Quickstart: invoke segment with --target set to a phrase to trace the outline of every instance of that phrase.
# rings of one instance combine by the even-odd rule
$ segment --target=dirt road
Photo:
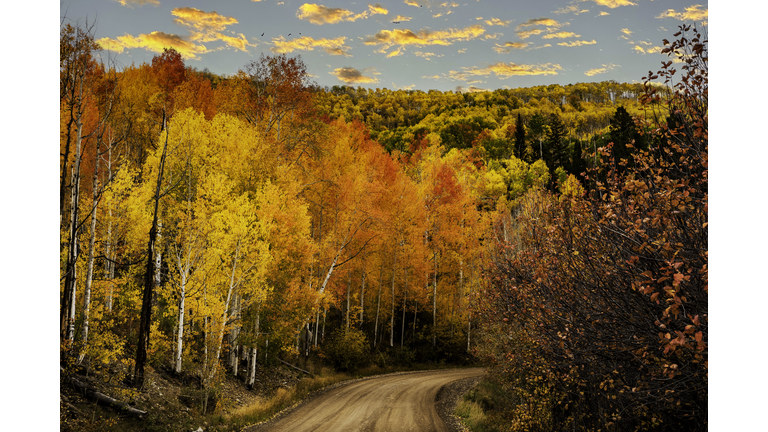
[[[435,401],[438,392],[442,386],[457,380],[482,375],[485,371],[480,368],[475,368],[391,374],[354,382],[323,393],[311,399],[284,416],[272,421],[247,429],[248,432],[267,431],[290,431],[294,432],[313,431],[362,431],[369,432],[402,431],[426,432],[431,431],[447,432],[447,428],[436,412]]]

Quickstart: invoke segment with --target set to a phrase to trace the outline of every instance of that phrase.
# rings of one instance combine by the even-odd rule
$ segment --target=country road
[[[358,431],[373,432],[396,431],[429,432],[434,431],[447,432],[448,429],[438,415],[435,406],[435,399],[441,387],[454,381],[482,375],[485,369],[473,368],[391,374],[353,382],[315,396],[287,414],[272,421],[248,428],[246,432],[277,431],[301,432],[306,431]]]

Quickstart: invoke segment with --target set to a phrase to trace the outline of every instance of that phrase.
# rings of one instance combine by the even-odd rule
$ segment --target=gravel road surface
[[[403,373],[399,373],[358,380],[324,392],[313,397],[294,408],[272,420],[246,429],[247,432],[280,431],[300,432],[307,431],[338,431],[393,432],[397,431],[430,432],[446,432],[450,431],[438,414],[435,406],[437,395],[441,388],[452,382],[480,376],[485,372],[483,368],[475,368]]]

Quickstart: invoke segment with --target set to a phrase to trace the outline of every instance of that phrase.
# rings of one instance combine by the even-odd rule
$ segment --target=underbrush
[[[491,378],[484,378],[472,389],[467,392],[459,402],[454,412],[455,415],[461,418],[464,425],[472,432],[494,432],[506,430],[504,426],[506,423],[502,415],[502,411],[503,407],[507,407],[510,402],[509,396],[505,392],[502,386]]]

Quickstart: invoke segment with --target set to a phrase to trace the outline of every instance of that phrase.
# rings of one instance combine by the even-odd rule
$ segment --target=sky
[[[665,55],[660,54],[663,39],[672,39],[680,23],[695,23],[706,29],[708,18],[708,2],[699,0],[567,0],[545,1],[454,0],[397,0],[380,2],[320,0],[318,4],[295,0],[60,0],[60,16],[66,20],[96,23],[95,36],[121,66],[148,62],[166,47],[173,47],[185,57],[185,64],[222,75],[232,75],[263,54],[300,55],[316,83],[322,86],[347,85],[371,88],[474,91],[598,81],[639,82],[650,69],[657,70]]]

